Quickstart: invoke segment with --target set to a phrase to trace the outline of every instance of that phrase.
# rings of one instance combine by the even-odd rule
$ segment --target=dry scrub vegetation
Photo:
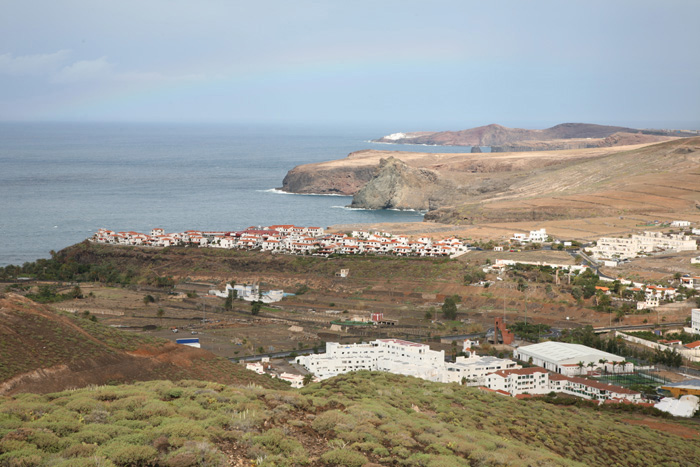
[[[325,465],[358,466],[371,462],[387,465],[426,466],[539,465],[692,465],[700,456],[700,441],[621,422],[615,413],[580,407],[559,407],[537,401],[519,401],[455,385],[446,385],[382,373],[359,372],[316,384],[299,391],[282,391],[251,387],[236,387],[198,381],[158,381],[119,386],[103,386],[43,395],[23,394],[0,399],[0,465],[105,466],[190,466],[257,465],[264,466]],[[625,413],[626,418],[638,416]]]

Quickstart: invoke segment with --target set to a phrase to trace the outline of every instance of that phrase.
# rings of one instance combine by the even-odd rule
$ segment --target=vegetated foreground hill
[[[473,146],[510,147],[510,150],[518,150],[516,143],[529,142],[527,143],[553,141],[557,143],[539,149],[568,149],[617,145],[618,141],[604,139],[616,134],[623,138],[629,135],[640,135],[653,137],[639,142],[648,142],[659,141],[654,136],[668,137],[675,136],[679,134],[662,130],[641,130],[622,127],[580,123],[563,123],[547,129],[537,130],[504,127],[498,124],[494,124],[458,131],[399,133],[382,137],[375,141],[383,143]],[[583,140],[577,145],[573,146],[566,140]],[[520,150],[531,150],[525,143]]]
[[[53,312],[47,307],[15,294],[2,294],[0,298],[0,394],[27,392],[45,393],[97,384],[128,382],[158,379],[203,379],[230,384],[256,384],[268,387],[284,387],[283,383],[258,375],[207,351],[122,331],[104,326],[85,317]]]
[[[0,398],[0,465],[52,465],[64,467],[78,465],[161,466],[294,466],[298,465],[325,466],[400,465],[409,466],[557,466],[664,465],[693,466],[700,456],[697,425],[644,414],[645,409],[635,406],[597,406],[580,402],[565,407],[534,400],[521,401],[453,384],[448,385],[384,373],[359,372],[334,378],[298,391],[234,387],[200,381],[158,381],[119,386],[105,386],[43,395],[23,394]]]

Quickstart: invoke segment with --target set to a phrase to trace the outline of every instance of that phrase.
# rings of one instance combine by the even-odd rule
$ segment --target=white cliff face
[[[390,140],[394,141],[406,138],[406,134],[404,133],[394,133],[383,137],[382,139],[386,140]]]

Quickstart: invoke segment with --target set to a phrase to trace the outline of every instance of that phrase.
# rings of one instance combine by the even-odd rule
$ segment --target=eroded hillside
[[[260,376],[209,352],[107,327],[91,320],[87,317],[54,312],[48,307],[16,294],[7,293],[0,296],[0,395],[21,392],[45,393],[98,384],[140,381],[158,379],[204,379],[231,384],[256,384],[268,387],[283,387],[282,383]]]

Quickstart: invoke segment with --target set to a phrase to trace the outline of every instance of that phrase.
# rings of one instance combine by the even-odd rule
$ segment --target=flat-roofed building
[[[633,364],[628,362],[624,365],[620,365],[625,359],[619,356],[582,345],[559,342],[549,341],[541,343],[520,347],[514,350],[514,358],[540,366],[553,372],[570,376],[583,374],[593,369],[605,369],[623,373],[633,371]]]

